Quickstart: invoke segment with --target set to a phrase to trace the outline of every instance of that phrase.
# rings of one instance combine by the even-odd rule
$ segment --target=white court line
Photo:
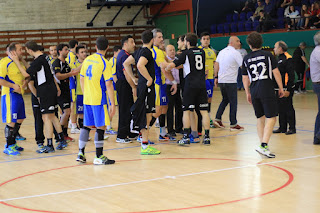
[[[67,193],[84,191],[91,190],[95,189],[108,188],[133,184],[155,181],[167,179],[175,179],[178,177],[184,177],[203,174],[214,173],[231,170],[247,168],[251,167],[255,167],[263,165],[274,164],[288,162],[301,160],[317,158],[320,157],[320,155],[316,155],[314,156],[304,157],[278,161],[262,163],[260,164],[254,164],[242,166],[227,168],[207,171],[194,173],[184,174],[173,176],[168,176],[157,178],[137,181],[108,185],[92,187],[80,189],[70,190],[58,192],[49,193],[36,195],[27,196],[21,197],[11,198],[0,200],[0,202],[4,202],[16,200],[26,199],[40,197],[52,195],[66,194]]]

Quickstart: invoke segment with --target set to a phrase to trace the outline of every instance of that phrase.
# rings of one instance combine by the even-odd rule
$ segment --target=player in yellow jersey
[[[83,93],[84,107],[84,126],[81,130],[79,140],[79,153],[77,159],[77,161],[84,163],[86,162],[85,153],[84,154],[85,147],[88,141],[90,131],[92,126],[96,126],[96,131],[94,139],[96,150],[96,156],[93,162],[96,165],[112,164],[116,162],[109,159],[103,155],[104,134],[106,126],[110,124],[109,114],[108,113],[106,91],[108,91],[108,95],[111,103],[109,112],[111,117],[115,114],[114,92],[112,82],[113,81],[111,68],[111,64],[105,59],[105,55],[109,46],[108,45],[108,39],[103,36],[97,38],[96,43],[96,53],[86,58],[82,65],[80,73],[80,82]]]
[[[113,83],[114,91],[114,96],[115,104],[116,108],[118,106],[117,95],[116,88],[115,84],[117,79],[116,76],[116,69],[117,57],[122,48],[121,46],[115,45],[113,49],[113,56],[109,61],[112,66]],[[106,130],[106,134],[114,135],[118,133],[113,129],[111,125],[112,119],[112,117],[110,117],[110,125],[108,125]],[[110,100],[109,98],[108,105],[110,105]]]
[[[73,107],[74,107],[73,111],[76,113],[76,117],[78,117],[78,122],[79,128],[78,128],[77,123],[72,123],[71,131],[71,134],[80,133],[80,128],[83,128],[83,94],[80,83],[80,73],[74,77],[76,77],[76,83],[75,88],[76,86],[75,93],[75,97]],[[80,45],[76,47],[76,51],[77,59],[74,63],[70,64],[70,68],[73,69],[80,67],[87,56],[87,50],[84,46]]]
[[[15,62],[8,56],[1,60],[0,67],[0,85],[2,86],[1,101],[1,105],[2,119],[3,123],[6,123],[5,129],[5,133],[6,143],[5,148],[3,152],[8,155],[20,155],[20,151],[25,150],[21,147],[17,146],[15,139],[22,123],[25,118],[26,118],[24,101],[22,96],[24,93],[24,87],[26,87],[25,78],[21,73]],[[21,61],[22,61],[23,52],[22,51],[22,45],[18,43],[13,43],[9,45],[8,52],[15,51],[19,59],[19,63],[23,66]]]
[[[164,50],[164,41],[162,31],[159,29],[154,29],[152,30],[154,41],[152,52],[155,63],[155,80],[156,102],[156,113],[154,114],[150,123],[151,127],[155,121],[157,117],[159,117],[160,131],[159,140],[176,140],[175,138],[167,134],[165,123],[165,116],[168,110],[167,99],[165,79],[167,78],[173,82],[172,89],[172,94],[175,94],[177,89],[177,83],[174,79],[171,72],[166,72],[161,68],[161,64],[166,63],[166,54]]]
[[[75,134],[75,133],[79,134],[80,132],[76,127],[77,118],[75,110],[74,111],[75,107],[76,103],[75,104],[76,94],[76,77],[74,76],[69,78],[70,86],[71,106],[71,110],[69,124],[69,128],[71,128],[72,132],[70,133]],[[78,41],[73,39],[69,41],[69,52],[67,56],[66,61],[69,65],[74,63],[77,59],[76,52],[76,48],[78,45]],[[71,123],[71,127],[70,125]]]
[[[50,54],[49,56],[51,64],[53,64],[54,61],[56,61],[54,60],[58,58],[57,50],[57,46],[55,45],[53,45],[49,47],[49,54]]]
[[[208,110],[210,118],[210,127],[214,127],[213,122],[210,115],[211,109],[211,105],[213,92],[214,84],[214,63],[216,60],[216,55],[214,51],[209,47],[210,45],[210,34],[207,32],[203,32],[202,34],[201,32],[200,38],[201,46],[200,44],[199,48],[204,50],[205,51],[205,55],[206,73],[207,73],[206,80],[206,86],[208,98],[208,103],[209,105]],[[202,132],[202,128],[200,128],[197,130],[201,130]],[[200,124],[203,122],[197,122]]]

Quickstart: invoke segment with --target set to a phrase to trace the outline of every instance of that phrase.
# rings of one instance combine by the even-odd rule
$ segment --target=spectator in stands
[[[295,6],[299,6],[300,7],[302,3],[302,0],[293,0],[294,7]]]
[[[255,11],[257,2],[257,0],[248,0],[248,7],[251,8],[251,11]]]
[[[298,29],[302,29],[302,30],[306,28],[308,26],[306,25],[305,27],[306,19],[306,18],[310,16],[310,14],[308,12],[308,8],[306,4],[303,4],[301,10],[300,14],[300,18],[298,22],[297,27]]]
[[[255,12],[251,18],[253,22],[256,18],[259,19],[260,19],[259,14],[260,16],[260,11],[263,10],[264,10],[264,6],[262,0],[258,0],[257,3],[258,5],[255,11]]]
[[[309,8],[308,9],[307,13],[304,15],[305,19],[304,29],[307,29],[309,25],[310,20],[312,17],[313,12],[315,7],[314,8],[314,3],[310,5],[312,6]]]
[[[288,29],[287,29],[288,31],[292,30],[296,30],[297,28],[297,23],[300,18],[300,15],[298,10],[296,10],[294,5],[290,5],[289,8],[288,14],[284,17],[286,17],[286,20],[288,25]]]
[[[278,2],[281,3],[280,5],[281,8],[285,8],[292,4],[293,2],[293,0],[283,0],[282,3],[280,2],[282,1]]]
[[[313,15],[311,16],[309,21],[310,23],[310,29],[315,29],[319,27],[320,27],[320,6],[318,1],[314,2],[314,7],[311,14]]]
[[[244,6],[241,11],[241,12],[245,12],[245,13],[253,11],[252,10],[252,8],[250,6],[249,1],[246,1]]]
[[[276,10],[275,5],[272,1],[271,3],[271,0],[265,0],[264,10],[265,14],[272,18],[275,18],[276,16]]]
[[[259,27],[258,25],[256,31],[259,32],[267,32],[272,26],[272,22],[270,18],[270,16],[265,14],[264,10],[261,10],[260,13],[259,18],[260,16],[259,21]]]

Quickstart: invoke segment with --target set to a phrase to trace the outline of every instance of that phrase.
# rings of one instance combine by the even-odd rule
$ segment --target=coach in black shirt
[[[292,99],[294,92],[294,82],[295,76],[293,63],[291,55],[286,52],[288,48],[285,42],[281,41],[275,43],[274,53],[278,56],[278,67],[282,77],[282,83],[284,87],[285,93],[284,98],[278,98],[279,121],[279,125],[280,125],[279,129],[273,131],[273,133],[284,133],[287,135],[296,134],[296,128],[295,111],[293,105]],[[275,88],[277,88],[276,82],[274,82]],[[289,123],[289,131],[286,130]]]

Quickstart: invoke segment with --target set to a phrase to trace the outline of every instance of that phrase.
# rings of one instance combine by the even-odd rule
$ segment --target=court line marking
[[[156,178],[137,181],[115,184],[100,186],[71,190],[62,191],[58,192],[47,193],[43,194],[26,196],[13,198],[4,199],[0,200],[0,202],[5,202],[9,201],[26,199],[54,195],[65,194],[75,192],[86,191],[96,189],[109,188],[119,186],[123,186],[132,184],[136,184],[154,181],[169,179],[175,179],[180,177],[184,177],[198,175],[212,173],[216,173],[220,172],[233,170],[247,168],[260,166],[265,165],[269,165],[287,162],[302,160],[311,159],[320,157],[320,155],[316,155],[314,156],[310,156],[290,159],[271,162],[260,163],[256,164],[252,164],[241,166],[227,168],[215,170],[212,170],[200,172],[185,174],[178,175],[172,176],[168,176]]]

